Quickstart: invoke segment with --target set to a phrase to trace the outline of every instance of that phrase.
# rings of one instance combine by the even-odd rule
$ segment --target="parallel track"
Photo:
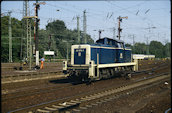
[[[18,98],[29,96],[43,93],[47,93],[52,92],[66,88],[68,88],[75,87],[73,85],[69,84],[63,84],[65,85],[61,85],[60,87],[55,86],[57,85],[47,87],[41,88],[41,91],[40,89],[36,89],[36,88],[31,90],[29,93],[28,90],[26,94],[26,92],[24,92],[28,89],[24,89],[26,90],[24,91],[20,92],[22,91],[18,91],[11,93],[8,94],[12,95],[18,95],[16,96],[5,97],[5,95],[0,96],[3,98],[1,100],[2,102],[5,101]],[[32,91],[35,90],[37,91]]]
[[[61,73],[63,72],[57,71],[55,72],[47,72],[33,73],[24,74],[20,74],[9,76],[1,76],[2,84],[16,82],[21,82],[33,80],[43,79],[52,78],[58,78],[59,73],[60,74],[64,76],[64,77],[66,76]]]
[[[70,83],[66,85],[67,84],[63,85],[60,85],[60,88],[55,85],[56,86],[51,86],[47,87],[47,86],[40,89],[40,86],[39,88],[35,87],[37,88],[32,88],[32,91],[31,88],[27,88],[27,89],[25,87],[24,91],[14,91],[11,93],[4,93],[3,91],[2,100],[3,101],[5,101],[6,100],[18,98],[32,95],[44,93],[53,92],[60,89],[68,88],[75,87],[71,84],[73,83],[68,82]],[[160,65],[162,66],[153,67],[155,68],[140,71],[136,72],[133,72],[132,75],[137,76],[135,75],[139,76],[137,75],[145,73],[147,74],[151,73],[151,74],[155,72],[155,71],[159,69],[166,68],[167,65],[163,66],[165,65]],[[7,97],[5,96],[9,94],[12,95],[16,95],[18,96],[13,96]],[[150,76],[150,78],[152,77],[154,76]],[[138,80],[140,80],[139,78]],[[27,91],[27,94],[26,92]]]
[[[92,106],[96,105],[100,103],[109,101],[118,97],[124,94],[124,93],[121,92],[128,91],[128,95],[129,94],[136,91],[151,87],[155,85],[160,83],[170,77],[169,73],[165,73],[161,74],[154,76],[137,80],[133,83],[131,83],[127,85],[116,88],[111,87],[111,88],[107,90],[107,89],[94,93],[96,92],[89,92],[82,94],[77,95],[70,97],[60,99],[32,106],[19,109],[12,111],[8,112],[10,113],[15,112],[53,112],[58,112],[71,111],[69,110],[76,111],[81,111],[82,109],[86,109]]]
[[[1,76],[2,84],[7,83],[15,82],[19,82],[31,80],[36,80],[44,78],[52,78],[57,77],[53,75],[61,74],[62,72],[62,71],[57,69],[57,71],[51,72],[41,72],[35,73],[19,74],[7,76]],[[163,64],[159,64],[159,65],[154,67],[150,69],[143,70],[132,73],[133,74],[138,73],[142,72],[141,73],[150,71],[154,71],[164,66],[166,66],[166,63],[161,63]],[[51,76],[52,75],[54,76]]]
[[[45,111],[49,109],[50,110],[46,112],[50,112],[54,111],[56,112],[63,111],[61,112],[68,110],[66,111],[71,111],[70,107],[71,108],[73,109],[71,110],[75,112],[75,110],[78,111],[80,111],[80,106],[82,111],[82,106],[83,108],[83,109],[91,107],[92,104],[86,104],[91,102],[99,100],[98,103],[102,101],[97,98],[89,101],[89,100],[81,103],[79,100],[79,103],[76,101],[82,98],[83,100],[86,96],[88,97],[93,94],[93,95],[96,94],[96,95],[101,92],[103,92],[102,90],[107,91],[112,88],[113,90],[113,87],[109,88],[110,87],[104,87],[106,88],[100,90],[96,90],[84,93],[82,92],[79,94],[74,96],[70,96],[66,98],[63,98],[64,96],[60,99],[47,102],[37,105],[36,104],[33,108],[31,107],[30,106],[28,110],[25,108],[21,108],[22,113],[24,109],[24,113],[25,112],[31,110],[33,111],[31,112],[38,112],[42,110],[46,110]],[[147,78],[145,77],[141,79],[140,78],[139,76],[133,77],[132,81],[132,83],[134,79],[135,82],[139,82],[147,79],[151,79],[153,76],[154,75],[159,73],[160,72],[164,72],[163,70],[165,69],[166,70],[169,65],[163,64],[156,66],[152,68],[144,70],[137,72],[132,73],[133,76],[137,75],[142,74],[141,77],[145,76],[144,74],[148,74],[146,76],[148,76]],[[48,91],[45,87],[45,89],[40,88],[42,89],[37,88],[36,93],[33,91],[24,91],[23,89],[23,92],[29,92],[28,94],[22,95],[22,92],[15,92],[10,94],[10,95],[3,98],[3,101],[7,100],[14,99],[14,101],[21,97],[22,98],[26,96],[27,98],[33,95],[37,96],[35,94],[41,95],[42,92],[43,94],[51,92],[50,94],[56,92],[59,88],[54,87],[54,88],[50,86],[49,88],[52,88]],[[66,87],[62,85],[62,88],[59,89],[67,90],[64,88]],[[101,99],[104,98],[106,99],[106,97],[100,97]],[[111,97],[111,95],[108,95],[108,97]],[[13,97],[11,94],[14,94]],[[160,74],[157,76],[161,76]],[[52,109],[52,105],[54,105],[53,107]],[[15,107],[12,109],[16,109]],[[131,81],[129,82],[130,84],[131,82]],[[66,85],[67,87],[68,87],[68,85]],[[20,94],[21,93],[21,95],[17,95]],[[95,104],[94,102],[92,103]],[[72,107],[77,107],[75,108]],[[162,71],[160,71],[161,69]],[[40,77],[42,77],[41,75]],[[69,88],[70,86],[69,84]],[[130,90],[129,88],[128,90]],[[120,91],[119,93],[121,93]],[[21,107],[23,107],[22,105]],[[57,108],[58,106],[58,110]],[[68,105],[69,104],[71,105]],[[67,107],[64,107],[65,106]],[[54,109],[55,108],[57,109]],[[20,113],[20,110],[19,111]]]

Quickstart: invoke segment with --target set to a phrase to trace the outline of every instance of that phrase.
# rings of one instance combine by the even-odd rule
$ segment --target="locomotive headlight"
[[[120,58],[123,58],[123,54],[121,52],[120,54]]]
[[[91,66],[91,60],[89,63],[89,69]]]
[[[67,61],[63,61],[63,70],[67,70]]]
[[[78,56],[81,56],[81,52],[78,52]]]

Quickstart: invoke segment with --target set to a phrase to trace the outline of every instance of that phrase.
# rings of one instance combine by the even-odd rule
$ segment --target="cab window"
[[[122,48],[121,47],[120,43],[117,43],[118,48]]]

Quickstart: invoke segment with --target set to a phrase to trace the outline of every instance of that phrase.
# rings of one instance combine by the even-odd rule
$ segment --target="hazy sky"
[[[106,37],[113,38],[114,33],[113,29],[115,26],[116,32],[115,30],[115,35],[117,35],[118,22],[117,17],[121,16],[122,17],[128,16],[128,19],[123,19],[121,25],[122,31],[121,35],[121,39],[128,43],[132,44],[133,40],[132,36],[134,35],[135,42],[146,42],[148,37],[148,41],[155,40],[163,42],[167,41],[171,42],[171,6],[170,0],[154,0],[150,1],[146,0],[124,0],[122,1],[116,0],[112,1],[45,1],[46,5],[40,5],[40,9],[38,15],[40,19],[40,28],[44,29],[48,22],[58,19],[64,21],[67,28],[72,30],[77,28],[77,21],[76,16],[80,16],[80,30],[83,30],[83,11],[86,10],[87,28],[87,33],[90,34],[93,39],[96,40],[98,39],[98,29],[104,30],[101,37]],[[12,10],[11,16],[21,20],[23,16],[22,12],[23,10],[23,1],[2,1],[1,6],[1,11],[5,16],[7,11]],[[34,14],[34,5],[35,1],[29,2],[31,16],[35,15]],[[151,28],[149,32],[149,28]]]

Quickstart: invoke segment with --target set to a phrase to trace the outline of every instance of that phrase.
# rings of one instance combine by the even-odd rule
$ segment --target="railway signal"
[[[86,23],[87,19],[86,21],[86,10],[84,10],[83,13],[83,33],[84,37],[83,35],[84,39],[84,42],[86,45],[87,41],[86,32],[87,28]]]
[[[121,31],[122,33],[122,29],[120,27],[120,22],[122,22],[122,19],[128,19],[128,16],[124,17],[120,17],[120,16],[116,19],[118,19],[118,36],[117,36],[119,39],[120,41],[120,36],[121,38],[120,33]]]
[[[103,30],[98,30],[99,33],[99,39],[101,39],[101,35],[102,31],[105,31]],[[93,30],[96,31],[97,31],[97,30]]]
[[[34,34],[35,46],[36,60],[36,66],[39,66],[39,58],[38,43],[38,23],[40,19],[38,17],[38,9],[40,8],[40,4],[46,5],[45,4],[45,2],[42,2],[38,3],[38,0],[36,0],[36,3],[34,3],[35,7],[35,16],[26,16],[22,18],[27,19],[35,18],[34,19],[36,20],[34,24]],[[30,45],[30,51],[31,49],[31,44]],[[31,65],[30,68],[31,70]],[[29,41],[31,42],[31,40]],[[31,59],[30,60],[31,62]]]
[[[40,9],[40,4],[46,5],[45,4],[45,2],[42,2],[38,3],[38,0],[36,0],[36,3],[34,3],[35,7],[35,17],[37,17],[34,25],[34,32],[35,46],[36,60],[36,66],[39,66],[39,56],[38,43],[38,24],[40,20],[38,17],[38,9]]]
[[[78,44],[80,44],[80,37],[79,24],[79,16],[77,16],[77,27],[78,39]]]

